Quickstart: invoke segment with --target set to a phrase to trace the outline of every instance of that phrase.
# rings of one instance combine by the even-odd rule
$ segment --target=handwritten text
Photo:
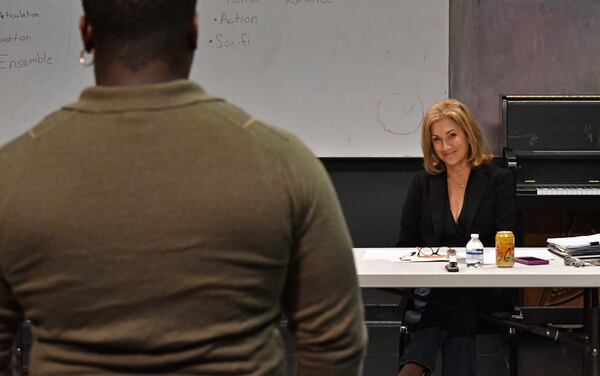
[[[36,11],[32,10],[25,10],[25,11],[21,9],[22,10],[14,11],[0,11],[0,20],[19,19],[41,18],[40,17],[40,13]]]
[[[224,48],[239,47],[246,47],[250,45],[250,41],[246,33],[241,33],[240,37],[236,39],[237,38],[227,38],[222,33],[216,34],[214,39],[209,40],[209,43],[214,44],[216,48],[220,49]]]
[[[26,58],[12,58],[6,54],[0,54],[0,70],[5,70],[22,69],[33,66],[38,65],[49,65],[53,64],[53,58],[45,52],[38,52],[34,55]]]
[[[235,14],[230,16],[226,12],[222,12],[219,18],[214,18],[214,21],[223,24],[258,24],[258,18],[255,16],[245,16],[238,14],[240,13],[235,12]]]
[[[288,6],[292,5],[311,4],[333,4],[335,0],[285,0],[285,4]]]
[[[21,42],[27,42],[31,41],[31,36],[29,35],[11,34],[7,36],[4,36],[0,35],[0,44],[13,44]]]
[[[250,4],[254,4],[259,2],[261,0],[227,0],[226,4],[229,5],[233,5]]]

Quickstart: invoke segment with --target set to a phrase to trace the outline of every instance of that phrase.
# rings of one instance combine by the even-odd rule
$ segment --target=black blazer
[[[447,176],[445,172],[434,176],[421,170],[414,176],[409,189],[403,209],[401,220],[401,227],[398,245],[403,247],[424,246],[464,246],[469,239],[471,233],[478,233],[483,244],[488,247],[493,247],[496,231],[506,230],[515,231],[515,188],[514,177],[510,171],[490,165],[485,165],[472,170],[467,183],[465,200],[463,206],[465,225],[467,237],[464,244],[444,244],[443,231],[447,216],[450,210],[449,206],[447,186]]]

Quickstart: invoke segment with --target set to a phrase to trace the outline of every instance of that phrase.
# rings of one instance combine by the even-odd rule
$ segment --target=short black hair
[[[116,59],[132,71],[136,71],[143,67],[149,60],[161,59],[168,63],[171,68],[175,70],[179,68],[181,54],[186,42],[185,37],[186,29],[192,21],[195,14],[196,0],[82,0],[85,14],[94,31],[94,43],[98,51],[102,51],[102,59]],[[103,62],[96,60],[97,65]]]

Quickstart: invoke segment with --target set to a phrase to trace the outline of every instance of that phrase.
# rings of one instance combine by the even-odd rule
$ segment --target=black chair
[[[383,288],[378,290],[391,294],[396,294],[396,301],[392,303],[388,302],[383,303],[379,302],[365,301],[365,317],[367,326],[374,327],[391,327],[398,331],[399,336],[398,345],[398,370],[400,370],[400,360],[410,339],[411,334],[416,327],[421,317],[421,311],[414,306],[414,301],[410,297],[413,293],[413,289],[399,289]],[[501,335],[504,339],[507,349],[507,359],[509,376],[516,376],[518,371],[517,344],[517,328],[505,325],[505,321],[511,319],[515,316],[514,305],[513,303],[517,301],[518,296],[506,296],[507,304],[507,311],[494,312],[491,316],[491,323],[483,326],[479,333],[484,334],[488,334]],[[506,290],[510,293],[517,293],[517,290]]]

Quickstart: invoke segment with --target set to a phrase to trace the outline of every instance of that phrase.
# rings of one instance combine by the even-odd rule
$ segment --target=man
[[[0,362],[6,369],[13,334],[23,315],[31,320],[34,340],[30,368],[33,375],[160,374],[285,375],[284,348],[277,327],[282,313],[286,314],[297,346],[298,375],[353,375],[359,372],[366,339],[349,236],[331,184],[318,160],[291,134],[267,126],[221,99],[211,97],[187,79],[197,41],[195,0],[83,0],[85,14],[80,23],[85,50],[94,53],[97,86],[84,90],[79,101],[54,113],[0,151]]]

